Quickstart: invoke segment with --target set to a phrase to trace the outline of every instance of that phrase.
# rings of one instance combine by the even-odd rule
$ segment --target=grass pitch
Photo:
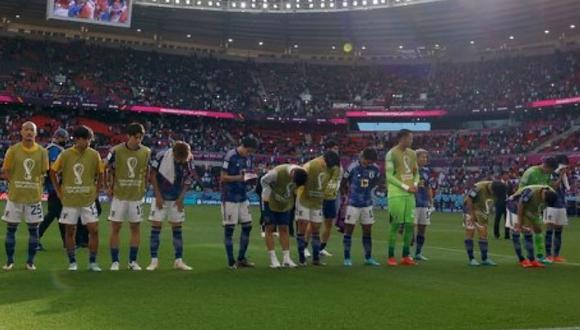
[[[215,329],[522,329],[580,326],[580,224],[575,217],[564,233],[563,255],[569,259],[567,264],[553,265],[544,269],[522,269],[517,266],[510,241],[490,239],[490,254],[499,266],[492,268],[469,268],[463,246],[463,232],[459,214],[433,214],[433,225],[429,228],[424,253],[430,260],[412,268],[385,266],[387,238],[386,212],[378,212],[373,235],[374,255],[383,265],[378,268],[363,267],[362,246],[359,227],[353,239],[353,268],[342,267],[342,237],[334,231],[327,249],[336,255],[326,259],[328,267],[275,270],[268,269],[269,260],[257,226],[255,225],[248,255],[259,267],[234,271],[227,269],[218,207],[187,207],[187,220],[184,226],[184,260],[195,268],[191,273],[172,270],[172,248],[170,227],[164,227],[161,239],[160,259],[161,269],[155,272],[108,271],[110,260],[108,245],[108,205],[104,205],[101,226],[101,242],[98,260],[104,271],[100,273],[89,273],[86,269],[88,257],[86,248],[78,251],[79,270],[75,273],[66,272],[67,262],[55,222],[42,241],[47,251],[39,252],[36,260],[37,272],[24,271],[27,241],[27,232],[22,224],[18,232],[15,271],[0,274],[0,329],[157,329],[164,328]],[[149,263],[149,226],[146,221],[142,227],[142,242],[138,262],[144,267]],[[122,228],[121,265],[126,267],[128,252],[128,228]],[[4,240],[6,227],[0,227],[0,240]],[[292,254],[296,261],[295,241],[292,239]],[[2,251],[0,259],[3,264],[6,258]]]

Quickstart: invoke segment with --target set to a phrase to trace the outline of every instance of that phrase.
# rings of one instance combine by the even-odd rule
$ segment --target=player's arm
[[[220,181],[223,183],[238,182],[243,182],[244,178],[243,174],[237,175],[228,175],[227,171],[229,167],[229,163],[231,158],[229,155],[226,155],[224,162],[222,166],[220,177]]]
[[[50,170],[50,178],[53,186],[58,198],[62,201],[62,188],[58,179],[58,175],[62,170],[63,166],[62,153],[61,154],[52,165],[51,169]]]
[[[96,186],[95,195],[96,193],[95,199],[97,199],[99,195],[99,193],[103,187],[104,179],[105,165],[102,160],[100,156],[100,155],[97,154],[98,160],[96,169],[97,171],[95,186]]]
[[[272,188],[271,186],[277,179],[277,175],[275,171],[274,170],[270,170],[263,176],[262,177],[260,181],[262,188],[262,192],[261,196],[262,200],[264,203],[269,202],[270,197],[272,192]]]
[[[155,195],[155,199],[156,205],[158,209],[162,209],[164,201],[160,190],[159,185],[157,178],[157,170],[155,167],[151,167],[150,176],[150,180],[152,187],[153,185],[153,190]]]
[[[178,211],[182,212],[184,208],[184,199],[187,192],[191,186],[193,182],[192,180],[195,170],[193,166],[192,160],[191,159],[187,162],[187,166],[188,168],[186,172],[185,170],[185,176],[182,181],[181,190],[179,195],[176,201],[176,205],[178,209]]]
[[[10,171],[12,167],[13,159],[13,153],[12,148],[9,148],[6,153],[2,167],[2,176],[6,181],[10,181]]]
[[[110,198],[112,198],[114,189],[115,175],[115,152],[112,148],[105,160],[105,168],[104,179],[105,187]]]
[[[529,169],[527,170],[526,170],[520,179],[519,186],[522,187],[529,185],[529,182],[531,174],[532,171]]]

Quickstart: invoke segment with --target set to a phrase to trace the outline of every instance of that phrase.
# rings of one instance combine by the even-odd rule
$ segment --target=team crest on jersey
[[[375,178],[375,173],[376,172],[372,171],[370,172],[369,173],[369,177],[371,180]]]
[[[24,179],[25,180],[29,181],[32,180],[32,170],[33,170],[35,166],[35,162],[33,159],[27,158],[23,161],[23,167],[25,172]]]

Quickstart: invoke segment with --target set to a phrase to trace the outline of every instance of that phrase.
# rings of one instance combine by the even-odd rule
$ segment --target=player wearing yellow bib
[[[28,225],[29,236],[28,247],[28,258],[26,264],[26,270],[36,270],[34,263],[38,242],[38,226],[43,218],[41,199],[43,181],[48,169],[48,152],[34,141],[37,135],[37,126],[32,122],[25,122],[21,129],[21,142],[12,146],[7,150],[2,168],[3,175],[8,182],[8,199],[2,219],[7,223],[7,228],[5,245],[7,257],[7,262],[2,268],[7,271],[12,270],[14,265],[15,235],[18,225],[23,218]]]
[[[304,185],[307,180],[307,173],[301,166],[286,164],[275,167],[261,178],[264,220],[266,227],[266,244],[271,260],[270,268],[279,268],[282,266],[292,268],[297,267],[290,257],[289,245],[289,235],[288,228],[290,221],[292,209],[295,203],[295,192],[296,188]],[[283,251],[283,263],[281,265],[277,258],[274,248],[274,241],[273,234],[276,227],[278,227],[280,241]]]
[[[112,260],[111,271],[119,271],[119,235],[123,221],[127,219],[130,224],[131,237],[130,242],[129,264],[128,268],[135,271],[142,270],[137,262],[137,258],[140,241],[140,225],[143,219],[142,204],[147,187],[150,157],[151,153],[150,149],[141,144],[145,131],[144,127],[137,123],[132,123],[127,128],[127,141],[112,148],[106,159],[108,192],[112,199],[109,219],[111,226],[110,247]]]
[[[304,187],[301,187],[298,191],[295,216],[297,220],[297,241],[300,265],[305,265],[306,261],[304,252],[306,247],[305,234],[309,223],[311,227],[312,251],[313,265],[324,265],[320,261],[320,236],[319,231],[322,220],[322,208],[324,197],[324,193],[332,174],[332,170],[340,165],[340,159],[337,153],[330,151],[326,151],[323,156],[314,159],[310,161],[303,166],[307,173],[308,179]]]
[[[102,271],[96,262],[99,241],[98,232],[98,215],[95,202],[101,187],[104,168],[99,154],[95,149],[91,148],[90,144],[94,137],[93,131],[88,127],[81,125],[73,131],[74,145],[61,153],[52,167],[50,174],[53,185],[63,206],[59,222],[65,225],[65,244],[69,261],[69,271],[77,271],[77,265],[75,251],[75,236],[77,221],[80,215],[82,224],[86,225],[89,235],[89,271]],[[57,179],[59,174],[61,178],[61,182]]]
[[[397,134],[398,144],[389,151],[386,156],[386,176],[388,187],[388,208],[391,225],[389,241],[388,256],[388,266],[396,266],[395,251],[396,239],[399,228],[403,227],[404,231],[404,238],[401,265],[416,265],[415,261],[409,256],[410,252],[410,245],[414,230],[415,194],[418,188],[419,176],[416,154],[411,148],[413,140],[413,136],[410,130],[404,129]]]
[[[548,185],[531,185],[520,189],[514,194],[508,198],[507,205],[507,211],[508,217],[507,219],[508,227],[512,229],[512,238],[515,251],[521,266],[525,268],[532,267],[544,267],[544,264],[535,259],[534,248],[533,233],[537,234],[541,233],[542,216],[543,212],[546,207],[555,207],[559,195]],[[527,260],[523,257],[521,248],[520,233],[524,232],[525,247],[528,254]]]

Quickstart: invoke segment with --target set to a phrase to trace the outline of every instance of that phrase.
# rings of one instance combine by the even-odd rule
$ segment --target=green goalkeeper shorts
[[[391,224],[392,223],[414,223],[415,209],[416,204],[414,195],[409,196],[400,196],[388,198],[388,211]]]

